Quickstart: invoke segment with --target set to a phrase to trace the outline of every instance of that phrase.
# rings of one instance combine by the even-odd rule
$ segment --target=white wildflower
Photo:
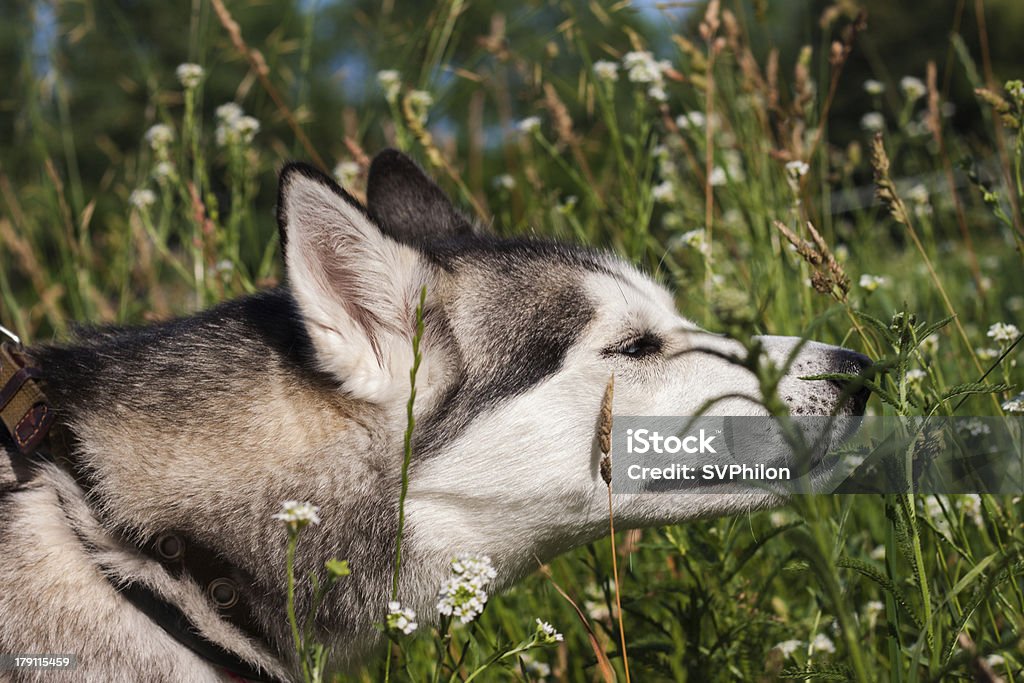
[[[135,208],[141,211],[146,210],[156,202],[156,196],[154,192],[148,189],[136,189],[129,195],[129,203]]]
[[[713,167],[708,179],[709,184],[716,187],[726,185],[729,180],[725,171],[722,167],[716,166]]]
[[[972,418],[958,425],[958,431],[965,435],[972,437],[982,436],[990,433],[991,430],[989,426],[977,418]]]
[[[785,166],[785,169],[788,177],[795,180],[803,177],[809,172],[810,168],[806,162],[799,160],[789,161]]]
[[[997,667],[1005,665],[1005,659],[1002,655],[996,654],[992,654],[985,657],[985,662],[991,667]]]
[[[457,617],[462,623],[468,623],[478,616],[483,610],[488,598],[485,587],[497,576],[489,557],[483,556],[461,555],[453,560],[451,564],[452,574],[441,586],[438,597],[437,610],[441,615]]]
[[[915,368],[907,371],[906,375],[906,379],[909,385],[913,387],[919,387],[927,377],[927,373],[923,370]]]
[[[986,336],[992,339],[1002,347],[1004,347],[1014,342],[1020,335],[1020,331],[1015,325],[1001,322],[998,322],[990,326]]]
[[[876,561],[883,561],[886,556],[886,550],[884,545],[878,545],[870,551],[869,558]]]
[[[648,90],[648,96],[653,100],[659,102],[667,102],[668,96],[663,86],[656,85],[650,87]]]
[[[1009,414],[1024,414],[1024,393],[1022,393],[1003,403],[1002,404],[1002,410]]]
[[[864,82],[863,87],[866,92],[871,95],[876,96],[885,92],[885,84],[875,79],[869,79]]]
[[[656,61],[650,51],[635,51],[624,54],[622,62],[630,82],[648,84],[648,96],[657,101],[664,101],[668,98],[664,88],[664,74],[671,68],[671,64],[666,60]]]
[[[873,600],[866,603],[865,608],[865,616],[869,622],[874,623],[877,619],[885,610],[884,602]]]
[[[333,170],[333,174],[338,183],[344,187],[350,187],[357,179],[361,171],[360,165],[354,161],[349,160],[343,161],[336,164]]]
[[[834,653],[836,650],[833,642],[826,634],[817,634],[810,644],[811,651],[817,651],[821,652]]]
[[[386,100],[391,103],[395,102],[400,91],[401,87],[401,74],[396,70],[384,70],[378,71],[376,75],[377,82],[384,91]]]
[[[536,636],[539,642],[544,643],[553,643],[563,641],[563,635],[559,632],[549,623],[537,618],[536,621],[537,625]]]
[[[860,120],[860,127],[867,132],[882,132],[885,128],[885,117],[879,112],[872,111],[863,115]]]
[[[593,63],[593,69],[596,79],[607,82],[616,82],[618,79],[618,64],[614,62],[606,60],[599,60]]]
[[[799,640],[787,640],[777,644],[772,648],[780,651],[784,658],[789,658],[795,652],[801,648],[803,644],[803,642]]]
[[[517,129],[522,133],[527,134],[531,134],[539,130],[541,126],[541,119],[536,116],[531,116],[523,119],[517,123]]]
[[[676,125],[681,129],[688,129],[692,127],[697,128],[702,128],[706,123],[706,118],[702,112],[698,111],[691,111],[676,118]]]
[[[176,69],[176,76],[183,87],[187,90],[195,89],[201,82],[204,75],[204,70],[200,65],[192,63],[182,63]]]
[[[980,347],[975,349],[975,354],[978,358],[980,360],[984,361],[993,360],[1000,355],[1000,350],[989,347]]]
[[[915,101],[926,95],[926,86],[920,79],[910,76],[904,76],[900,82],[900,87],[906,97],[911,101]]]
[[[674,187],[671,181],[666,180],[656,185],[652,189],[652,197],[656,202],[665,203],[673,201],[675,197]]]
[[[850,254],[849,247],[845,244],[837,244],[833,250],[834,255],[838,261],[844,262],[848,261]]]
[[[516,186],[516,181],[514,177],[508,174],[502,174],[495,177],[492,184],[497,188],[502,190],[509,191],[513,190]]]
[[[928,204],[930,196],[926,186],[920,183],[915,185],[906,192],[907,198],[916,203],[921,204]]]
[[[887,279],[883,276],[878,276],[867,274],[861,274],[859,281],[859,286],[869,292],[873,292],[887,284]]]
[[[158,184],[163,185],[174,178],[176,172],[173,163],[167,160],[156,163],[151,172],[152,177],[156,180]]]
[[[173,141],[174,137],[173,129],[167,125],[163,124],[155,124],[148,129],[144,136],[152,149],[157,152],[166,151],[167,146]]]
[[[386,617],[386,625],[389,630],[406,635],[412,634],[418,627],[415,611],[407,607],[403,608],[398,601],[392,601],[388,603],[388,611]]]
[[[230,123],[236,121],[244,115],[243,109],[236,103],[232,102],[228,102],[219,106],[215,110],[215,115],[218,120],[223,123]]]
[[[284,522],[293,529],[301,528],[309,524],[319,524],[321,520],[319,516],[319,507],[315,506],[308,502],[300,502],[291,500],[283,502],[281,512],[273,515],[273,518]]]
[[[705,247],[705,228],[698,228],[684,233],[677,238],[679,243],[686,246],[702,251]]]

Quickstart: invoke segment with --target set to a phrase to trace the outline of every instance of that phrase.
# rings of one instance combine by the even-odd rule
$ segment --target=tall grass
[[[214,1],[190,14],[191,57],[210,73],[218,64],[241,61],[249,70],[238,103],[265,95],[283,132],[204,98],[204,79],[185,87],[166,66],[153,74],[152,118],[138,122],[138,145],[113,161],[101,182],[82,183],[71,136],[74,101],[36,87],[30,139],[42,158],[38,172],[15,184],[9,162],[0,161],[0,319],[29,342],[65,334],[73,321],[136,322],[182,313],[277,282],[280,271],[272,214],[274,169],[295,154],[332,169],[355,195],[362,193],[371,141],[383,139],[421,159],[454,196],[502,234],[534,232],[612,249],[674,287],[681,312],[717,331],[804,335],[894,361],[868,411],[889,415],[991,415],[1009,410],[1023,378],[1012,331],[995,323],[1021,324],[1024,305],[1022,202],[1024,198],[1024,87],[997,81],[954,31],[951,47],[937,44],[930,72],[882,78],[861,94],[863,135],[843,146],[833,142],[829,115],[836,92],[861,91],[866,85],[844,79],[844,65],[865,25],[846,1],[827,7],[822,44],[804,46],[792,63],[751,47],[752,37],[769,31],[738,3],[711,3],[695,31],[674,31],[666,44],[637,30],[629,3],[548,6],[557,16],[538,41],[506,42],[503,34],[535,18],[531,9],[495,19],[470,60],[448,62],[467,7],[457,0],[439,3],[428,22],[408,36],[407,62],[383,76],[366,111],[336,139],[310,140],[305,132],[301,83],[311,67],[307,50],[297,73],[272,68],[279,57],[250,42],[233,18],[246,4]],[[1020,497],[800,496],[784,509],[620,535],[615,559],[605,541],[568,553],[489,605],[472,624],[402,639],[400,675],[415,680],[590,680],[624,674],[619,624],[626,624],[630,668],[636,680],[772,680],[783,678],[873,681],[1014,680],[1024,675],[1023,510]],[[964,134],[945,117],[937,68],[977,87],[986,127]],[[554,623],[566,638],[536,652],[535,616]],[[389,37],[408,29],[382,8],[374,30]],[[1017,388],[958,393],[955,388],[983,381]],[[379,660],[352,680],[378,681],[385,664]],[[597,42],[578,27],[597,23],[607,34]],[[308,45],[316,24],[307,20],[296,38]],[[101,225],[92,219],[99,205],[113,204]],[[57,59],[51,81],[61,83]]]

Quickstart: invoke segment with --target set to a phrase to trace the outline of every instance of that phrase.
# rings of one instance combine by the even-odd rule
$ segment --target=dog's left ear
[[[371,216],[385,233],[406,244],[426,244],[455,237],[472,235],[474,231],[471,223],[452,203],[442,190],[430,180],[413,160],[397,150],[388,149],[379,153],[372,162],[368,174],[367,207]]]
[[[387,402],[408,392],[407,372],[412,362],[411,340],[416,326],[416,308],[424,285],[432,295],[437,272],[416,249],[391,239],[378,229],[361,205],[324,174],[306,165],[290,164],[281,172],[278,205],[278,218],[290,289],[297,302],[321,368],[341,380],[344,390],[354,397],[374,402]]]

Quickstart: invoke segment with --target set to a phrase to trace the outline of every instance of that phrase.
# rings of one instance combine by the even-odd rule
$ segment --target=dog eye
[[[659,353],[662,348],[662,340],[654,334],[647,333],[637,337],[633,338],[620,345],[615,349],[615,353],[635,359],[647,357]]]

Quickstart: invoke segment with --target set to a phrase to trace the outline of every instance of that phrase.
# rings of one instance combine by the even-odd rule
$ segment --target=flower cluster
[[[392,601],[388,603],[388,611],[386,617],[386,626],[390,631],[407,635],[412,634],[418,627],[415,611],[407,607],[403,608],[398,601]]]
[[[531,134],[539,130],[541,126],[541,119],[536,116],[531,116],[523,119],[517,123],[517,129],[522,133],[527,134]]]
[[[463,623],[469,623],[482,612],[488,598],[485,588],[497,575],[489,557],[463,554],[451,561],[452,574],[442,585],[439,592],[437,607],[439,614],[456,617]]]
[[[666,60],[655,60],[653,54],[648,51],[633,51],[625,54],[622,60],[624,68],[630,81],[636,83],[646,84],[648,88],[647,93],[650,98],[659,102],[667,101],[667,95],[664,88],[665,83],[664,78],[665,73],[671,69],[671,64]]]
[[[1024,393],[1021,393],[1002,404],[1002,409],[1009,414],[1024,414]]]
[[[161,123],[151,126],[146,132],[144,137],[150,146],[152,150],[162,157],[166,155],[168,148],[174,137],[173,129],[169,126]]]
[[[192,63],[182,63],[176,69],[176,75],[180,83],[185,90],[192,90],[198,87],[201,82],[204,75],[204,70],[200,65]]]
[[[215,133],[216,142],[218,146],[227,147],[238,145],[245,145],[250,144],[261,127],[258,120],[251,116],[246,115],[240,106],[233,102],[221,105],[215,110],[218,123]]]
[[[904,76],[900,82],[900,87],[907,99],[912,102],[918,100],[926,94],[927,90],[925,84],[918,78],[910,76]]]
[[[882,276],[878,276],[867,274],[861,274],[859,281],[859,286],[869,292],[875,292],[878,288],[887,284],[887,279]]]
[[[135,208],[141,211],[144,211],[154,204],[156,200],[156,196],[154,192],[148,189],[136,189],[129,195],[129,203]]]
[[[563,641],[563,635],[559,632],[550,624],[538,618],[536,619],[537,627],[535,634],[535,638],[539,644],[551,644]]]
[[[300,502],[292,500],[283,502],[281,512],[273,515],[273,519],[279,520],[284,522],[293,530],[297,530],[309,524],[319,524],[321,520],[319,516],[319,507],[313,505],[307,502]]]
[[[334,177],[342,187],[351,187],[359,176],[361,169],[359,163],[350,160],[340,162],[334,167],[333,172]]]
[[[791,639],[776,644],[773,649],[779,650],[783,656],[783,658],[788,658],[802,646],[803,642],[799,640]]]
[[[1003,347],[1007,346],[1015,341],[1020,335],[1020,331],[1015,325],[1001,322],[991,325],[987,332],[987,336]]]
[[[387,101],[392,104],[396,102],[401,89],[401,74],[396,70],[380,70],[376,76],[378,83],[383,90]]]
[[[594,62],[593,69],[595,76],[598,80],[611,83],[618,81],[618,63],[606,60],[599,60]]]

